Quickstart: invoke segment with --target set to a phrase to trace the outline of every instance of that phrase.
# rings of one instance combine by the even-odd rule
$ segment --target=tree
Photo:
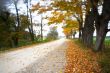
[[[52,10],[52,8],[46,4],[45,5],[41,5],[39,1],[35,6],[34,4],[31,10],[34,11],[32,12],[36,11],[38,12],[36,13],[41,15],[41,20],[40,24],[41,30],[40,29],[41,33],[40,36],[41,34],[41,40],[43,40],[43,26],[46,24],[43,24],[43,19],[46,18],[42,15],[48,11]],[[44,0],[44,2],[45,2],[45,1]]]
[[[53,1],[52,4],[54,10],[55,11],[51,13],[54,14],[49,19],[50,23],[49,21],[50,24],[54,23],[58,23],[67,22],[69,18],[70,19],[72,20],[74,16],[75,19],[76,17],[76,19],[79,24],[78,27],[79,25],[79,39],[88,47],[92,47],[93,41],[94,24],[93,11],[91,11],[91,7],[90,0],[84,1],[74,0],[76,1],[71,0],[67,1],[68,0],[62,0],[58,1]],[[85,17],[85,19],[82,18]],[[71,27],[70,30],[71,32]],[[74,26],[74,23],[73,24]]]
[[[84,4],[85,8],[85,14],[86,12],[85,17],[85,19],[84,26],[82,30],[82,41],[86,47],[91,48],[93,48],[93,40],[94,26],[94,18],[93,13],[94,15],[92,8],[91,10],[91,5],[90,0],[87,0],[85,6]]]
[[[54,28],[51,28],[49,33],[48,33],[46,38],[49,40],[53,40],[58,39],[58,33],[56,29],[56,27],[52,27]]]
[[[3,47],[5,45],[5,43],[7,43],[7,42],[9,43],[8,41],[5,41],[6,38],[8,38],[6,36],[4,37],[5,34],[7,34],[9,36],[9,34],[7,34],[9,32],[9,29],[6,29],[7,25],[10,26],[7,24],[10,13],[6,11],[2,11],[0,12],[0,34],[1,36],[0,36],[0,47]],[[5,28],[6,30],[4,30]],[[9,46],[9,44],[7,46]],[[4,31],[3,30],[4,30]]]
[[[26,27],[27,29],[29,25],[30,27],[31,22],[30,24],[30,20],[27,21],[27,16],[25,15],[20,15],[20,20],[21,24],[20,29],[24,31],[25,31]]]
[[[73,33],[76,31],[78,31],[78,22],[75,20],[67,20],[66,23],[65,27],[64,25],[63,28],[64,31],[63,31],[67,38],[72,38],[73,35],[73,38],[75,34]]]
[[[32,12],[30,8],[29,10],[30,16],[30,20],[31,26],[30,24],[31,30],[31,38],[33,42],[35,38],[34,39],[34,35],[33,24],[32,20],[33,20],[32,16]],[[30,6],[32,6],[31,1],[31,0],[29,2]]]
[[[18,34],[20,30],[20,19],[18,9],[18,5],[17,7],[18,3],[18,0],[12,0],[13,3],[15,7],[16,13],[16,22],[15,29],[16,27],[15,31],[16,33],[14,37],[13,36],[14,45],[17,46],[18,46],[19,38],[19,34]]]
[[[75,31],[73,31],[73,37],[74,39],[77,32]]]
[[[32,20],[32,16],[30,8],[31,6],[31,0],[24,0],[25,5],[26,3],[27,11],[27,20],[28,22],[30,18],[30,25],[28,25],[28,29],[30,34],[31,40],[32,41],[34,41],[34,33]]]
[[[108,0],[54,0],[50,3],[52,4],[49,6],[52,10],[52,15],[53,16],[49,17],[48,16],[49,24],[57,23],[55,24],[63,23],[67,21],[69,20],[67,19],[73,19],[72,17],[76,18],[77,22],[79,22],[79,38],[82,42],[86,46],[90,48],[94,48],[93,45],[93,37],[94,29],[96,29],[97,37],[96,35],[96,40],[95,49],[93,50],[98,51],[102,49],[102,47],[103,43],[106,36],[106,34],[110,29],[108,29],[108,23],[110,19],[110,8],[109,10],[110,4],[109,6],[110,1]],[[102,6],[102,13],[99,15],[98,7],[101,6]],[[65,28],[65,30],[69,30],[68,31],[64,31],[66,35],[67,34],[71,32],[67,32],[72,30],[70,29],[72,28]],[[45,9],[44,7],[40,9],[42,13],[46,11],[46,7]],[[36,6],[37,6],[36,8],[38,9],[40,7],[38,3]]]
[[[17,34],[19,32],[20,29],[19,28],[20,27],[19,13],[18,14],[17,1],[13,0],[13,3],[15,5],[16,15],[17,17],[15,18],[15,16],[12,15],[8,10],[4,10],[5,8],[4,9],[3,8],[1,13],[1,18],[3,22],[3,26],[5,26],[5,28],[4,29],[6,29],[7,28],[7,30],[5,30],[5,33],[3,31],[4,35],[9,34],[8,36],[10,37],[6,39],[9,41],[11,47],[14,44],[15,46],[18,46],[18,34]],[[7,4],[7,2],[11,2],[11,1],[6,1],[6,0],[2,1],[3,3],[2,5],[4,5],[6,8],[7,9],[7,8],[5,4]],[[13,35],[12,31],[17,33],[16,34],[14,33],[14,35]],[[16,21],[14,19],[16,19]],[[3,39],[4,41],[5,39]],[[4,14],[2,15],[2,14]],[[18,24],[16,25],[16,24]],[[16,35],[14,36],[14,35]],[[16,22],[17,22],[17,23]],[[2,30],[1,30],[2,31]],[[13,37],[12,37],[13,36]],[[8,43],[8,42],[7,42]],[[14,42],[14,43],[13,43]]]
[[[102,49],[104,40],[106,36],[106,33],[110,30],[108,28],[108,24],[110,20],[110,8],[109,10],[110,5],[110,1],[108,0],[103,0],[103,6],[102,4],[103,7],[101,15],[100,16],[97,12],[96,15],[97,15],[96,20],[97,18],[96,23],[96,31],[97,35],[96,38],[96,42],[95,49],[93,50],[98,51]],[[97,0],[99,1],[101,0]],[[93,0],[93,2],[94,2],[94,1]],[[98,10],[97,9],[97,11],[98,11]]]
[[[0,35],[1,33],[0,40],[0,45],[1,43],[0,47],[12,47],[13,46],[15,42],[14,43],[12,37],[14,36],[15,32],[15,16],[10,13],[6,10],[7,11],[2,11],[0,14]]]
[[[70,15],[68,16],[65,15],[65,17],[71,17],[69,16],[76,18],[79,23],[79,38],[80,40],[82,36],[82,32],[83,20],[83,13],[82,8],[83,10],[82,6],[83,2],[79,0],[73,0],[75,1],[71,0],[67,1],[68,0],[62,0],[58,1],[54,1],[52,4],[53,7],[56,7],[54,8],[56,12],[56,10],[60,11],[58,10],[63,11],[68,11],[66,12]]]

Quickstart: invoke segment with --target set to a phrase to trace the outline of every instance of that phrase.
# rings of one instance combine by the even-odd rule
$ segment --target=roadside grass
[[[104,48],[101,54],[99,55],[101,55],[101,59],[99,60],[99,64],[100,64],[102,69],[102,73],[110,73],[110,48]]]
[[[89,49],[85,46],[84,45],[81,41],[77,39],[73,39],[74,42],[81,47],[81,50],[86,50]]]
[[[100,57],[100,59],[98,61],[102,69],[101,72],[104,73],[110,73],[110,48],[104,48],[102,52],[101,50]]]
[[[46,39],[42,40],[43,41],[35,39],[35,41],[30,41],[24,40],[20,40],[18,46],[16,47],[11,48],[9,47],[4,48],[6,47],[2,48],[0,48],[0,53],[11,51],[18,50],[23,48],[32,46],[37,45],[48,42],[54,41],[55,40],[50,40]]]
[[[106,38],[104,42],[104,47],[102,51],[101,52],[97,52],[98,56],[99,54],[99,59],[97,60],[99,64],[101,67],[101,73],[110,73],[110,38]],[[86,50],[90,50],[84,46],[78,39],[74,39],[74,42],[82,48],[80,49]],[[94,41],[95,43],[95,38]],[[91,58],[90,57],[90,59],[91,59]]]
[[[100,66],[101,64],[102,69],[102,73],[110,73],[110,37],[106,37],[104,42],[104,46],[103,51],[102,49],[100,56],[101,54],[101,59],[99,61]],[[95,41],[95,40],[94,39],[94,41]]]

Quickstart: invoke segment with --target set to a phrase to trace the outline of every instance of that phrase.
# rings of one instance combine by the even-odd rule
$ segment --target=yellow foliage
[[[78,27],[78,21],[74,20],[69,20],[71,19],[65,21],[68,27]]]
[[[51,5],[49,6],[44,7],[46,6],[42,7],[42,5],[41,7],[39,3],[34,6],[33,5],[33,10],[38,10],[38,13],[42,13],[48,11],[48,10],[52,10],[51,15],[51,16],[47,18],[49,20],[48,24],[53,24],[54,23],[58,24],[59,23],[63,23],[67,25],[63,27],[64,31],[65,34],[69,34],[72,32],[70,31],[77,30],[78,30],[79,26],[78,20],[79,21],[79,20],[83,21],[82,18],[83,13],[81,12],[83,11],[82,8],[82,0],[52,0]],[[86,11],[90,10],[90,1],[89,3],[90,0],[85,1],[87,2],[86,7]],[[73,20],[73,18],[74,16],[77,20]],[[42,0],[44,1],[46,0]]]
[[[67,20],[66,21],[65,20],[66,24],[63,28],[63,31],[65,35],[71,35],[73,31],[77,31],[79,26],[77,21],[75,20],[69,20],[71,19]]]
[[[53,11],[55,12],[52,12],[52,17],[50,17],[48,18],[49,22],[48,21],[49,24],[58,23],[62,23],[62,21],[63,21],[65,17],[62,12],[57,11]]]

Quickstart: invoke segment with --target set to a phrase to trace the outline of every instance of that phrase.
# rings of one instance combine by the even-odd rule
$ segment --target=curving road
[[[33,46],[26,48],[21,49],[19,50],[3,53],[0,54],[0,73],[63,73],[64,71],[64,67],[66,63],[65,53],[67,46],[66,39],[62,39],[58,40],[51,42],[39,45]]]

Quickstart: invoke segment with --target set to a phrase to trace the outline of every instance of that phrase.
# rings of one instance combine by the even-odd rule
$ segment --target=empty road
[[[28,47],[29,48],[18,49],[20,50],[11,51],[3,53],[0,53],[0,73],[62,73],[64,72],[64,68],[66,63],[66,59],[65,54],[66,56],[65,52],[67,48],[67,44],[65,43],[69,40],[63,39],[59,39],[61,40],[57,40],[55,41],[42,44]]]

